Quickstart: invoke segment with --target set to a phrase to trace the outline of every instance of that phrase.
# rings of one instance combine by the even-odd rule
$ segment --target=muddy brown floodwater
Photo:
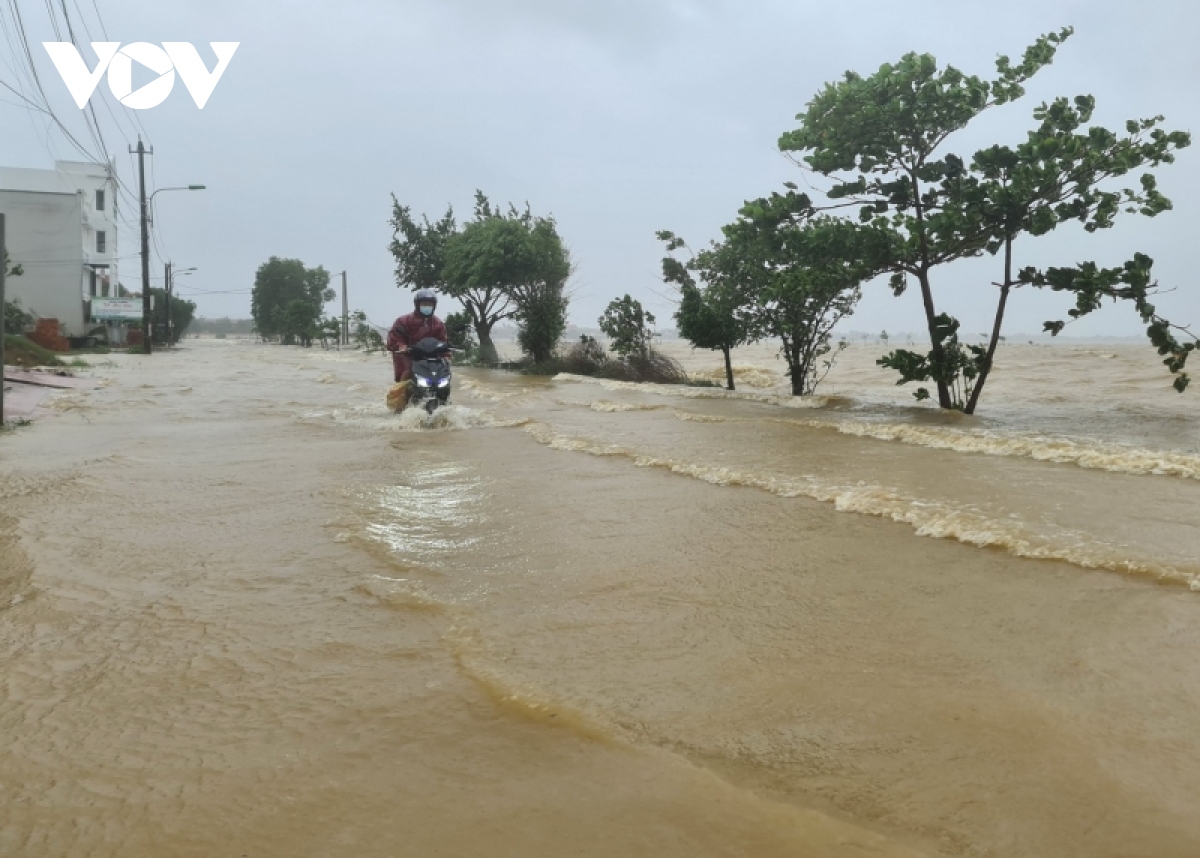
[[[57,395],[53,415],[0,440],[0,856],[57,856],[990,856],[1193,858],[1200,853],[1200,526],[1200,405],[1169,390],[1152,351],[1121,346],[1007,346],[981,419],[912,406],[873,365],[872,346],[855,345],[826,382],[825,396],[800,402],[779,394],[779,366],[764,349],[738,355],[744,391],[668,388],[459,369],[454,406],[434,419],[385,413],[386,359],[225,341],[190,340],[176,353],[103,358],[95,390]],[[712,354],[677,351],[696,373],[717,370]]]

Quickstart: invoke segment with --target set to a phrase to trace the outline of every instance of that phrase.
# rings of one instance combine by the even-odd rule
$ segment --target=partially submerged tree
[[[486,297],[497,294],[496,307],[503,305],[506,313],[518,322],[518,341],[522,349],[536,363],[543,363],[550,359],[566,327],[567,299],[564,288],[571,271],[570,260],[552,218],[535,217],[527,207],[522,212],[510,205],[506,213],[494,208],[481,192],[476,193],[475,219],[447,243],[444,273],[448,291],[470,308],[468,301],[475,296]],[[483,347],[485,333],[490,347],[490,325],[482,332],[477,321],[476,329]]]
[[[751,302],[745,310],[752,339],[779,338],[794,395],[812,395],[833,363],[823,358],[830,353],[833,328],[845,317],[852,314],[861,296],[861,284],[878,274],[889,251],[891,235],[883,229],[826,216],[798,222],[793,220],[794,202],[776,199],[775,203],[763,199],[744,208],[743,217],[725,229],[726,241],[715,250],[713,259],[706,263],[742,279],[750,288]]]
[[[334,299],[335,293],[329,286],[329,273],[322,267],[308,269],[300,260],[272,257],[257,270],[251,301],[251,311],[256,331],[265,338],[280,337],[283,344],[292,344],[298,340],[308,346],[318,326],[324,304]]]
[[[653,338],[658,335],[654,332],[655,318],[652,314],[645,310],[640,302],[627,294],[619,299],[615,299],[608,304],[603,315],[599,320],[599,325],[602,332],[609,337],[611,350],[625,360],[631,357],[648,358]]]
[[[689,264],[667,255],[662,262],[664,281],[676,284],[680,291],[680,303],[675,315],[679,335],[691,343],[693,347],[721,351],[724,361],[727,390],[735,390],[735,383],[730,350],[748,341],[749,332],[743,315],[738,312],[740,299],[736,286],[721,281],[697,284]],[[668,252],[687,247],[684,241],[668,231],[659,231],[658,238],[666,243]]]
[[[669,279],[698,275],[715,302],[714,307],[735,319],[724,335],[740,334],[747,342],[778,338],[794,395],[812,395],[832,363],[824,357],[830,353],[833,327],[854,309],[861,295],[861,284],[879,273],[887,258],[892,237],[888,230],[826,216],[811,218],[807,197],[776,195],[747,204],[739,220],[723,229],[725,240],[695,255],[686,266],[668,257],[663,263]],[[668,243],[669,251],[681,245],[671,234],[660,234]]]
[[[570,270],[569,257],[551,218],[534,217],[528,207],[522,212],[510,205],[506,212],[494,207],[482,192],[476,191],[474,218],[459,229],[451,209],[437,222],[414,219],[409,208],[401,205],[393,197],[393,240],[390,247],[396,262],[397,284],[415,289],[434,288],[461,302],[478,337],[481,361],[491,364],[499,362],[491,334],[497,322],[515,317],[520,327],[519,336],[522,349],[538,362],[548,359],[566,327],[567,300],[564,289]]]
[[[1139,177],[1137,188],[1104,189],[1100,184],[1140,168],[1173,161],[1173,151],[1190,143],[1188,134],[1160,130],[1161,117],[1127,123],[1125,136],[1095,126],[1085,129],[1095,104],[1090,95],[1041,105],[1033,115],[1042,124],[1018,147],[993,146],[976,153],[969,164],[956,154],[937,152],[948,137],[986,110],[1023,96],[1025,82],[1052,60],[1071,28],[1038,38],[1016,66],[1003,55],[997,61],[997,77],[990,82],[949,67],[940,70],[933,56],[911,53],[865,78],[851,71],[816,95],[799,119],[800,126],[779,139],[782,151],[799,153],[810,169],[839,182],[827,193],[837,207],[857,207],[860,220],[894,233],[888,265],[894,294],[902,295],[910,277],[918,283],[930,341],[927,355],[896,349],[879,362],[900,372],[901,381],[934,381],[940,407],[974,411],[993,363],[1010,291],[1020,285],[1043,286],[1076,293],[1082,309],[1096,293],[1082,266],[1074,277],[1029,269],[1014,269],[1013,246],[1018,237],[1043,235],[1062,223],[1076,219],[1090,232],[1111,226],[1118,211],[1133,211],[1152,216],[1171,207],[1148,172]],[[958,340],[959,321],[936,307],[930,272],[939,266],[986,253],[1004,258],[993,328],[986,345],[965,345]],[[1179,373],[1189,350],[1168,336],[1173,326],[1162,320],[1149,323],[1152,342],[1168,351],[1167,365]],[[1119,288],[1108,297],[1131,297]],[[921,387],[917,399],[930,395]]]

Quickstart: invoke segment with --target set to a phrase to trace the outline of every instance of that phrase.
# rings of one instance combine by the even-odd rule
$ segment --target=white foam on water
[[[816,395],[802,397],[772,393],[736,390],[732,391],[715,387],[693,387],[685,385],[673,385],[644,382],[629,382],[563,373],[553,377],[554,382],[595,384],[612,391],[628,391],[690,399],[727,399],[742,400],[798,409],[818,409],[826,407],[835,398]]]
[[[411,432],[450,431],[460,431],[479,428],[493,428],[512,427],[522,425],[528,421],[522,419],[512,420],[501,420],[488,412],[454,404],[438,407],[431,415],[419,406],[408,407],[394,418],[396,426],[400,431]]]
[[[1034,460],[1073,464],[1085,468],[1137,475],[1166,475],[1200,480],[1200,455],[1179,451],[1155,450],[1114,443],[1040,435],[1007,435],[989,431],[970,431],[944,427],[850,421],[816,421],[784,420],[779,422],[811,428],[835,429],[843,434],[966,453],[1030,458]]]
[[[831,504],[839,511],[871,515],[911,525],[918,535],[950,539],[969,545],[1001,549],[1017,557],[1064,561],[1083,568],[1107,570],[1190,586],[1193,591],[1200,591],[1200,563],[1189,569],[1147,558],[1128,557],[1122,546],[1097,542],[1085,534],[1062,530],[1050,534],[1036,532],[1016,520],[997,520],[979,509],[920,498],[883,486],[860,483],[852,485],[838,484],[809,475],[797,477],[761,472],[744,471],[640,453],[623,446],[559,433],[545,424],[531,423],[523,428],[539,442],[553,449],[629,459],[638,467],[658,468],[720,486],[740,486],[758,489],[785,498],[804,497]]]
[[[602,413],[613,413],[637,411],[648,411],[660,409],[663,406],[628,403],[621,403],[603,400],[598,400],[590,403],[589,408],[594,411]]]

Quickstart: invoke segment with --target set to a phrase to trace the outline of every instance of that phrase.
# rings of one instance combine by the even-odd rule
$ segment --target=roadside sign
[[[118,321],[125,320],[140,320],[142,316],[142,302],[140,298],[127,298],[109,299],[93,298],[91,302],[91,315],[93,319]]]

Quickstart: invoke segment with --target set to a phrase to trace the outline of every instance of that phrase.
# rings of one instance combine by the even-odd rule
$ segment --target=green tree
[[[356,310],[350,316],[351,336],[358,347],[369,353],[376,351],[384,351],[385,345],[382,336],[369,322],[365,312],[361,310]]]
[[[570,259],[552,218],[534,216],[528,207],[521,211],[510,205],[507,212],[494,208],[481,192],[477,192],[474,220],[447,242],[444,273],[448,292],[461,300],[473,318],[487,361],[490,327],[486,344],[478,320],[486,317],[487,300],[499,294],[504,300],[496,299],[496,318],[513,317],[518,323],[518,341],[523,351],[537,364],[550,359],[566,327],[567,299],[564,288],[571,271]]]
[[[724,228],[725,241],[699,256],[696,267],[710,280],[738,283],[744,300],[741,309],[751,340],[779,339],[794,395],[812,395],[833,361],[825,358],[833,349],[831,343],[833,328],[854,310],[861,296],[861,284],[877,275],[887,262],[894,238],[890,230],[827,216],[795,220],[797,200],[776,195],[771,199],[749,203],[738,220]]]
[[[838,181],[828,195],[836,207],[857,207],[860,220],[894,232],[889,265],[893,293],[902,295],[911,277],[919,286],[930,342],[927,355],[896,349],[878,362],[900,372],[900,381],[934,381],[940,406],[974,412],[991,368],[1011,290],[1021,285],[1076,292],[1076,319],[1099,293],[1085,271],[1099,269],[1094,263],[1048,272],[1014,268],[1013,247],[1018,237],[1044,235],[1066,221],[1079,221],[1088,232],[1109,227],[1118,211],[1133,211],[1152,216],[1171,207],[1148,172],[1139,177],[1137,187],[1107,189],[1104,183],[1140,168],[1173,162],[1173,151],[1189,144],[1188,134],[1159,129],[1162,117],[1128,122],[1123,136],[1097,126],[1087,127],[1095,105],[1092,96],[1056,100],[1033,111],[1039,126],[1017,147],[992,146],[976,153],[969,163],[954,153],[938,154],[947,138],[986,110],[1022,97],[1026,81],[1052,61],[1071,28],[1040,37],[1015,65],[1004,55],[996,61],[997,77],[989,81],[949,67],[940,70],[933,56],[910,53],[866,78],[848,71],[842,81],[826,86],[797,118],[800,127],[780,137],[782,151],[802,153],[802,160],[811,170]],[[965,345],[958,340],[959,321],[936,307],[930,273],[937,267],[980,254],[1004,255],[992,333],[986,345]],[[1171,323],[1157,316],[1146,299],[1155,290],[1111,285],[1105,297],[1131,299],[1148,322],[1151,340],[1162,349],[1173,372],[1180,372],[1190,349],[1175,339]],[[1143,270],[1137,257],[1120,270]],[[915,394],[919,400],[930,395],[923,386]]]
[[[511,298],[500,284],[488,281],[448,281],[446,274],[446,261],[449,244],[460,235],[452,209],[448,207],[445,215],[433,223],[425,215],[419,222],[414,218],[409,207],[400,205],[393,195],[393,238],[390,249],[396,261],[395,273],[398,286],[414,290],[429,288],[442,292],[460,301],[471,320],[480,344],[480,356],[483,363],[496,364],[499,359],[491,334],[496,323],[512,316]],[[490,203],[477,191],[476,200],[477,221],[481,211],[490,214]]]
[[[462,359],[469,362],[477,359],[478,346],[474,338],[474,333],[470,317],[464,311],[448,314],[444,320],[446,326],[450,344],[455,347],[463,350]]]
[[[656,320],[652,314],[644,310],[640,302],[626,294],[622,298],[611,301],[599,321],[600,330],[609,337],[611,350],[623,359],[636,358],[645,359],[649,357],[653,338],[658,335],[653,330]]]
[[[19,299],[6,300],[3,309],[3,334],[12,334],[19,335],[32,326],[34,321],[32,315],[21,309]],[[12,278],[24,275],[22,265],[12,265],[6,249],[3,262],[5,267],[6,277]]]
[[[718,279],[701,286],[697,284],[693,272],[696,261],[694,256],[688,264],[669,255],[662,260],[664,282],[673,283],[680,289],[681,298],[679,306],[674,315],[680,335],[695,347],[721,351],[724,359],[727,389],[734,390],[735,384],[731,358],[731,350],[747,341],[750,334],[743,314],[738,313],[743,299],[735,285]],[[658,238],[666,243],[668,252],[687,247],[684,241],[668,231],[659,231]],[[710,269],[704,273],[710,277],[715,273]]]
[[[329,286],[329,273],[322,267],[308,269],[300,260],[272,257],[257,270],[251,301],[251,310],[257,332],[265,338],[280,337],[284,344],[294,344],[298,339],[305,345],[310,345],[317,328],[324,304],[334,299],[335,293]]]
[[[519,323],[519,341],[523,350],[539,363],[549,359],[566,326],[567,299],[564,287],[571,271],[570,260],[552,218],[535,217],[527,206],[523,212],[510,205],[506,212],[494,207],[481,191],[476,192],[473,220],[458,228],[452,209],[433,223],[424,215],[419,221],[393,197],[393,238],[390,248],[396,262],[397,284],[414,289],[433,288],[461,302],[478,339],[481,360],[486,363],[498,363],[498,356],[491,334],[498,321],[514,317]]]
[[[168,328],[167,303],[165,290],[152,287],[151,292],[153,299],[152,324],[156,342],[165,342],[168,330],[172,331],[172,343],[178,343],[193,320],[197,304],[173,294],[170,301],[170,316],[171,326]]]
[[[314,338],[320,336],[321,307],[314,308],[310,301],[302,299],[291,300],[283,309],[279,330],[283,343],[287,345],[296,344],[306,347],[310,347]]]

